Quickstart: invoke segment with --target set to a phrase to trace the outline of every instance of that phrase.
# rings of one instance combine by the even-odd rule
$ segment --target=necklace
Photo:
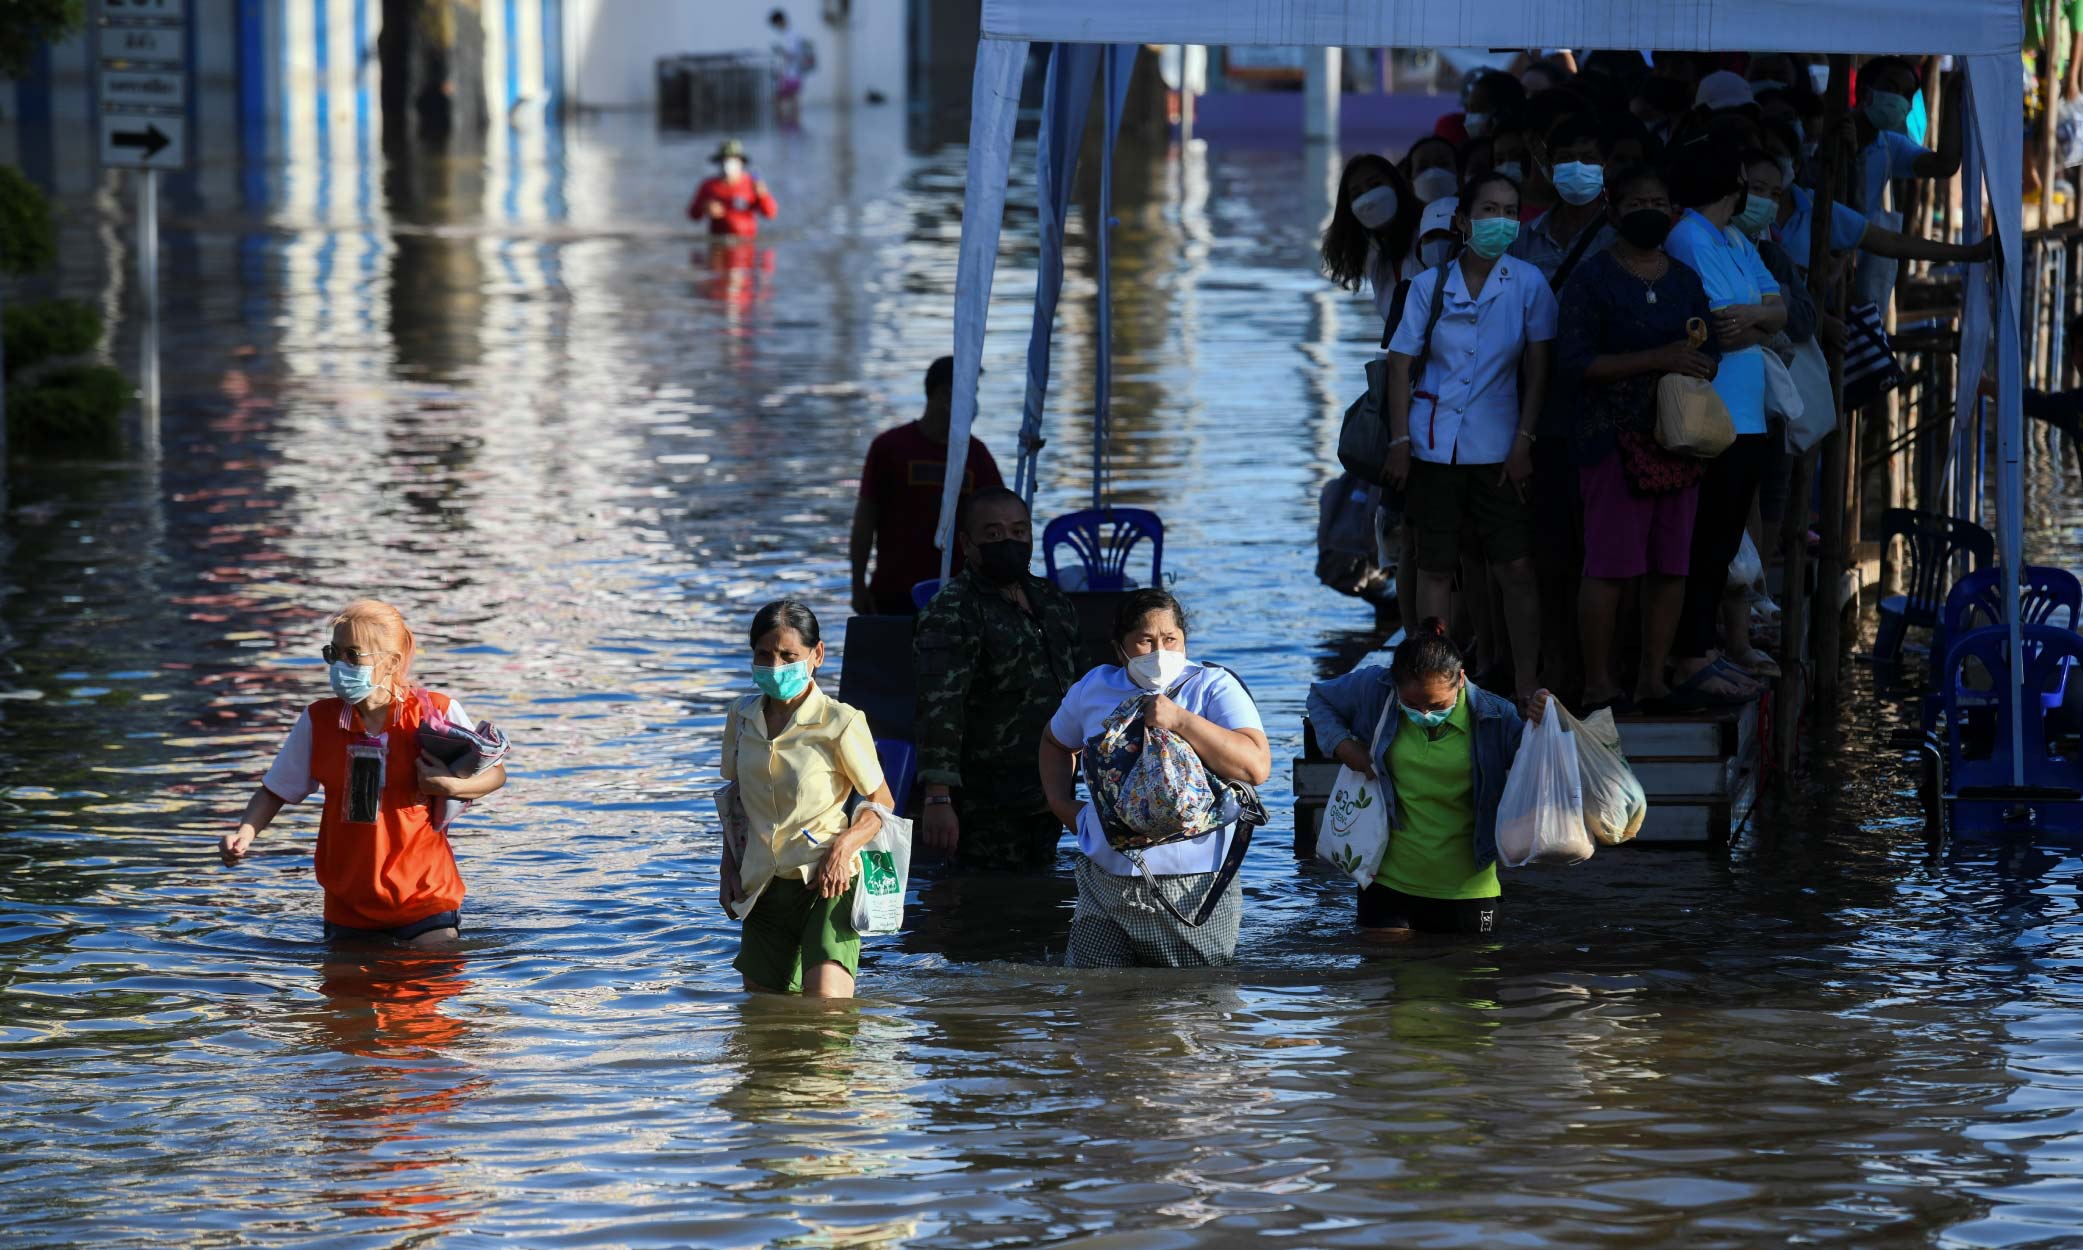
[[[1646,303],[1653,306],[1659,301],[1653,288],[1654,282],[1668,272],[1668,256],[1658,251],[1655,258],[1661,262],[1653,273],[1646,277],[1636,268],[1633,262],[1625,258],[1617,257],[1624,269],[1644,285]]]

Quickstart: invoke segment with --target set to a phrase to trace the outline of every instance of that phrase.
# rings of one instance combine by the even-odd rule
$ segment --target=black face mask
[[[1668,214],[1651,209],[1641,209],[1623,215],[1618,221],[1618,231],[1629,244],[1640,249],[1655,249],[1663,244],[1672,227],[1672,219]]]
[[[996,586],[1009,585],[1023,578],[1028,572],[1032,555],[1032,540],[1007,539],[976,544],[977,559],[974,566],[985,581]]]

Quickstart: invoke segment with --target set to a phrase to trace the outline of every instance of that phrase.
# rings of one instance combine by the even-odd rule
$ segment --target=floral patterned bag
[[[1254,828],[1267,822],[1264,810],[1251,786],[1211,775],[1190,744],[1174,732],[1146,725],[1145,716],[1155,695],[1138,693],[1121,702],[1083,746],[1080,762],[1088,790],[1110,846],[1151,878],[1141,852],[1150,848],[1198,838],[1237,821],[1237,832],[1195,919],[1186,918],[1153,883],[1150,894],[1181,923],[1194,928],[1204,924],[1238,869]],[[1174,699],[1185,684],[1185,679],[1164,694]]]

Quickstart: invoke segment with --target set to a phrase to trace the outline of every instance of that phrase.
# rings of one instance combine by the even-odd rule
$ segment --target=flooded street
[[[601,117],[500,149],[487,167],[298,166],[180,179],[163,207],[166,416],[159,464],[16,467],[0,597],[0,1243],[16,1246],[1183,1246],[1646,1247],[2083,1245],[2083,937],[2075,852],[2018,845],[1930,858],[1914,793],[1913,709],[1853,665],[1860,700],[1844,725],[1817,730],[1813,771],[1728,851],[1615,849],[1576,870],[1508,874],[1501,939],[1364,950],[1351,936],[1351,889],[1291,854],[1288,781],[1307,685],[1379,646],[1369,609],[1314,582],[1315,498],[1378,320],[1312,272],[1335,157],[1233,150],[1122,154],[1116,260],[1115,502],[1156,507],[1197,653],[1247,677],[1273,739],[1272,824],[1247,857],[1241,967],[1217,973],[1075,973],[1059,966],[1070,911],[1069,840],[1055,879],[933,881],[905,937],[867,942],[857,1005],[747,999],[729,965],[737,935],[716,904],[715,768],[726,701],[750,687],[743,627],[769,597],[804,597],[837,637],[847,598],[846,534],[867,439],[916,414],[921,369],[949,345],[964,153],[909,151],[889,110],[747,139],[783,210],[750,255],[713,254],[681,215],[715,136],[660,136],[647,117]],[[513,736],[513,784],[460,822],[467,938],[453,954],[327,955],[309,857],[317,809],[287,811],[237,870],[215,852],[299,709],[325,693],[323,617],[365,592],[397,601],[420,635],[420,676]],[[1037,516],[1089,502],[1093,252],[1074,219]],[[1032,145],[1022,148],[996,287],[978,431],[1011,473],[1033,288]],[[120,300],[127,194],[63,202],[66,294]],[[2065,449],[2030,484],[2028,550],[2047,562],[2083,565]]]

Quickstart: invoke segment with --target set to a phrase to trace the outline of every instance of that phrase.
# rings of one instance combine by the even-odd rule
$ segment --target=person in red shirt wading
[[[747,171],[745,148],[737,139],[724,141],[711,158],[720,168],[720,174],[701,183],[688,210],[689,217],[698,221],[707,220],[711,237],[750,239],[757,236],[759,218],[774,219],[778,207],[765,183]]]
[[[864,465],[851,533],[852,601],[856,614],[914,615],[913,585],[940,577],[940,552],[935,544],[948,451],[953,364],[951,356],[937,358],[925,372],[925,408],[919,419],[881,433],[871,442]],[[979,488],[1004,486],[999,470],[985,443],[971,435],[961,495],[965,498]],[[958,547],[950,572],[960,572],[964,564]],[[873,578],[868,574],[871,548],[874,556]]]
[[[475,800],[503,787],[506,772],[500,763],[464,778],[420,747],[416,730],[437,718],[470,725],[459,701],[409,683],[416,643],[400,612],[387,603],[366,599],[349,604],[333,621],[332,642],[321,650],[335,696],[312,704],[300,717],[266,776],[249,801],[237,830],[219,841],[224,863],[237,865],[285,804],[298,803],[322,788],[324,799],[315,852],[315,874],[324,890],[324,928],[327,939],[375,938],[425,945],[458,937],[464,888],[447,836],[433,824],[430,799]]]

